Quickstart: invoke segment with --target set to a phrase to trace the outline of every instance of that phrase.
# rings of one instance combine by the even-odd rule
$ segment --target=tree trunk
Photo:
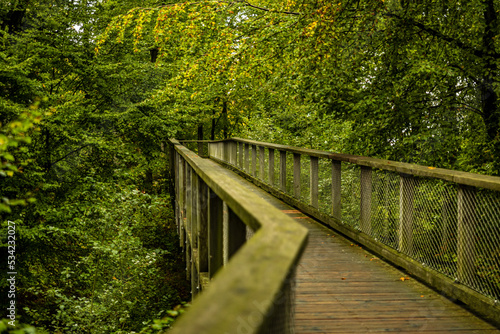
[[[223,101],[222,115],[223,123],[223,138],[226,139],[228,138],[228,124],[227,107],[227,101]]]
[[[494,86],[498,81],[496,77],[498,72],[496,61],[493,56],[495,53],[494,39],[498,29],[498,21],[493,0],[485,0],[484,18],[485,20],[485,32],[483,36],[483,47],[486,54],[484,73],[484,75],[481,86],[481,101],[483,114],[483,118],[486,128],[488,140],[492,142],[498,141],[499,128],[500,117],[498,107],[498,96],[494,89]]]
[[[213,113],[212,119],[211,134],[210,139],[213,140],[215,140],[215,135],[216,121],[215,117],[216,115],[216,111],[214,108]]]

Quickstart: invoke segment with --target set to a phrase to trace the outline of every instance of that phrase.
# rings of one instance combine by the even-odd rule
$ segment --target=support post
[[[256,167],[257,154],[256,151],[256,145],[252,145],[252,168],[251,175],[254,177],[256,177],[257,168]]]
[[[239,145],[238,154],[239,155],[238,160],[238,167],[241,169],[245,168],[244,167],[243,156],[244,148],[244,144],[241,142],[239,142],[238,145]]]
[[[228,144],[230,152],[229,153],[229,162],[231,165],[236,166],[237,164],[237,143],[233,141],[229,141]]]
[[[475,214],[476,209],[475,190],[474,188],[461,185],[458,189],[458,196],[457,200],[458,208],[457,243],[457,277],[459,281],[466,284],[470,284],[474,282],[476,274],[475,256],[476,250],[476,231],[475,227],[476,223]]]
[[[415,187],[416,180],[412,177],[408,175],[400,175],[400,191],[399,195],[400,199],[400,222],[398,234],[398,250],[407,255],[411,256],[413,251],[413,220],[414,212],[413,207]]]
[[[212,278],[215,274],[223,265],[223,201],[211,190],[209,190],[209,212],[208,236],[209,242],[208,246],[209,258],[209,277]]]
[[[192,172],[191,167],[187,164],[189,163],[185,162],[186,166],[186,229],[189,237],[192,235],[192,208],[193,210],[192,201],[192,175],[191,177]]]
[[[250,144],[245,144],[245,165],[244,169],[246,173],[250,174],[249,163],[250,165],[250,159],[249,148]]]
[[[265,180],[265,148],[263,147],[259,147],[259,179],[264,182]]]
[[[280,173],[279,178],[280,186],[280,190],[286,193],[286,176],[287,172],[286,161],[286,151],[280,151]]]
[[[193,249],[198,248],[198,234],[199,202],[199,178],[197,174],[191,169],[192,181],[191,189],[192,197],[192,206],[191,223],[192,247]]]
[[[228,226],[227,224],[228,231],[227,236],[228,234],[228,244],[227,248],[228,256],[228,261],[236,252],[246,241],[246,226],[236,214],[228,207]]]
[[[363,166],[361,168],[361,175],[360,180],[361,186],[360,195],[361,199],[360,222],[360,227],[361,231],[371,236],[372,231],[371,224],[371,207],[372,185],[372,168]]]
[[[295,198],[300,200],[301,194],[301,182],[300,178],[301,170],[301,155],[294,152],[293,157],[293,182],[294,196]]]
[[[272,186],[274,186],[274,177],[275,179],[274,170],[275,166],[274,168],[275,163],[274,154],[275,153],[274,149],[269,148],[268,151],[269,155],[269,159],[268,178],[269,184]]]
[[[332,205],[331,212],[334,219],[339,223],[341,222],[341,214],[342,210],[341,205],[341,161],[332,160],[332,178],[331,191]]]
[[[319,176],[319,159],[316,157],[310,156],[310,205],[318,210],[319,206],[319,198],[318,200],[319,194],[318,188]]]
[[[208,230],[209,212],[208,203],[209,189],[206,183],[201,179],[199,179],[198,205],[198,214],[199,212],[198,221],[198,254],[199,272],[208,272],[208,263],[209,259],[208,250]]]

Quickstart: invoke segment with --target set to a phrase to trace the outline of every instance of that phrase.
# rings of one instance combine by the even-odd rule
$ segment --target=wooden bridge
[[[229,140],[212,142],[182,142],[194,151],[171,139],[171,171],[175,175],[176,217],[181,245],[185,250],[188,278],[192,283],[193,304],[171,329],[171,333],[245,334],[250,333],[357,333],[373,332],[436,333],[444,332],[499,333],[500,309],[498,302],[500,292],[500,178],[362,157],[346,155],[233,138]]]

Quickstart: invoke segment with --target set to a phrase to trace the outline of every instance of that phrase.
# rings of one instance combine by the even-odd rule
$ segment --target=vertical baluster
[[[223,201],[211,190],[209,190],[209,212],[208,235],[209,241],[208,245],[209,259],[209,277],[212,278],[217,271],[223,266]]]
[[[360,214],[360,225],[361,231],[371,236],[372,231],[371,226],[371,207],[372,185],[372,168],[363,166],[361,168],[361,176],[360,181],[361,185],[360,194],[361,197],[360,202],[361,207]]]
[[[231,165],[236,166],[237,164],[237,143],[233,141],[229,141],[228,143],[230,152],[229,153],[229,162]]]
[[[274,149],[270,148],[268,150],[269,155],[269,159],[268,178],[269,184],[272,186],[274,186],[274,177],[275,179],[274,168],[275,163],[274,154],[275,153]]]
[[[199,215],[198,210],[198,205],[199,195],[198,182],[199,178],[192,168],[191,171],[191,194],[192,198],[191,203],[192,208],[191,213],[191,224],[190,222],[191,230],[191,238],[192,248],[198,248],[197,242],[198,238],[198,219]]]
[[[236,214],[228,207],[228,219],[227,232],[228,237],[227,254],[229,260],[236,252],[246,241],[246,226]]]
[[[197,251],[193,248],[191,248],[192,253],[191,260],[191,292],[192,298],[195,298],[199,291],[199,274],[196,261],[195,254],[197,254]]]
[[[316,157],[310,156],[310,205],[318,210],[319,206],[318,193],[319,167],[319,159]]]
[[[224,141],[223,143],[222,141],[223,147],[223,156],[222,160],[226,162],[230,162],[230,143],[228,141]]]
[[[280,176],[279,174],[280,189],[282,192],[286,192],[286,176],[287,172],[286,161],[286,151],[280,151]]]
[[[331,191],[332,205],[332,210],[331,212],[334,219],[339,223],[341,223],[341,214],[342,210],[341,205],[341,162],[339,161],[332,160],[332,187]]]
[[[185,170],[186,174],[185,179],[185,190],[186,211],[186,225],[185,232],[186,248],[185,246],[186,254],[186,277],[189,282],[191,279],[191,271],[192,267],[191,265],[192,257],[191,259],[192,247],[192,236],[191,232],[192,214],[192,197],[191,192],[192,190],[191,185],[192,181],[191,176],[191,168],[186,161],[185,164]]]
[[[256,177],[257,170],[256,165],[257,156],[256,149],[257,149],[256,145],[252,145],[252,168],[251,175],[254,177]]]
[[[213,151],[213,144],[211,143],[206,144],[208,145],[208,157],[212,157],[214,156]]]
[[[180,236],[180,209],[179,205],[180,189],[179,185],[180,181],[179,168],[179,157],[178,153],[174,151],[174,176],[175,198],[175,218],[177,230],[177,231]]]
[[[245,144],[245,165],[244,169],[246,173],[250,174],[250,159],[249,144]]]
[[[476,234],[475,227],[477,223],[475,217],[476,211],[475,190],[474,188],[461,185],[458,189],[458,196],[457,201],[458,206],[457,243],[457,277],[460,282],[468,284],[473,283],[476,275],[475,255],[476,251]]]
[[[199,272],[208,272],[208,261],[209,257],[208,252],[208,223],[209,219],[208,214],[209,214],[208,201],[209,191],[208,187],[205,182],[201,179],[199,179],[199,195],[198,202],[199,206],[198,227],[198,240]]]
[[[241,169],[245,168],[244,167],[243,156],[244,148],[244,144],[241,142],[239,142],[238,145],[239,145],[238,154],[239,155],[238,160],[238,167]]]
[[[413,207],[415,187],[415,179],[408,175],[400,175],[400,224],[398,234],[398,250],[403,253],[411,256],[413,252],[412,250],[413,246]]]
[[[186,176],[185,180],[186,182],[186,198],[185,196],[186,202],[186,229],[189,236],[190,238],[191,236],[192,230],[191,226],[192,222],[192,187],[191,168],[186,161],[186,168],[185,166]]]
[[[264,182],[265,182],[265,148],[263,147],[259,147],[259,179]]]
[[[179,232],[180,246],[184,248],[185,244],[184,227],[184,208],[186,188],[185,178],[186,178],[184,158],[179,155],[178,164],[179,164],[178,168],[179,172],[179,198],[178,196],[179,202]]]
[[[293,181],[294,197],[300,200],[301,196],[301,182],[300,178],[301,170],[301,155],[294,152],[293,157]]]
[[[192,298],[195,298],[198,293],[199,289],[199,270],[198,266],[199,261],[198,242],[198,232],[199,204],[199,177],[192,168],[191,170],[191,197],[192,195],[191,206],[192,206],[190,218],[191,224],[190,223],[191,229],[191,288]]]

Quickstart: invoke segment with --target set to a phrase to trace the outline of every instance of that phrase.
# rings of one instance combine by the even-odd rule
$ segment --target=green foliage
[[[98,333],[141,331],[145,324],[188,298],[184,270],[172,223],[172,210],[167,192],[168,186],[163,140],[183,130],[177,121],[143,102],[154,93],[170,70],[152,63],[149,49],[131,55],[123,45],[95,56],[96,36],[105,29],[111,17],[135,2],[122,2],[116,8],[109,2],[56,0],[47,2],[17,1],[14,6],[1,2],[0,10],[0,194],[3,199],[0,205],[1,228],[6,230],[7,220],[16,221],[16,300],[18,320],[51,333]],[[6,233],[1,240],[2,259],[7,253]],[[6,295],[6,280],[2,280],[0,287],[2,295]],[[0,268],[6,274],[7,261],[1,261]],[[4,308],[6,300],[2,299],[0,305]]]
[[[500,129],[500,106],[498,102],[498,43],[496,37],[499,32],[497,12],[500,5],[497,0],[470,1],[465,5],[449,1],[414,2],[406,1],[304,1],[242,1],[234,2],[212,1],[190,2],[135,8],[115,18],[101,37],[99,50],[105,50],[132,38],[134,46],[151,43],[159,50],[159,63],[172,69],[172,74],[165,86],[155,97],[155,103],[171,105],[182,120],[195,126],[212,120],[211,133],[221,136],[240,133],[257,139],[274,138],[283,143],[300,143],[308,146],[444,167],[494,174],[499,173]],[[340,141],[330,139],[332,134],[323,130],[343,128]]]

